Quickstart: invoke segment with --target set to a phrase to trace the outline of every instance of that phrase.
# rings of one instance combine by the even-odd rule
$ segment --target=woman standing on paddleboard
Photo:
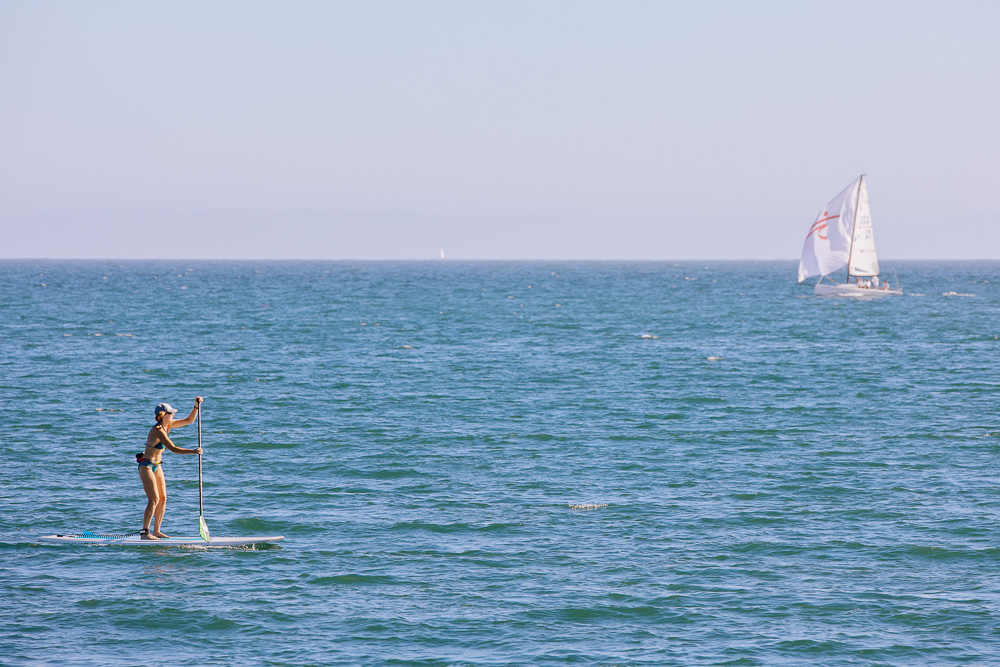
[[[178,411],[166,403],[159,403],[154,410],[155,424],[148,433],[144,452],[136,454],[139,476],[148,500],[143,519],[143,526],[140,532],[142,539],[156,539],[169,537],[160,530],[165,511],[166,496],[165,479],[162,467],[162,456],[164,448],[178,454],[202,454],[202,448],[187,449],[176,447],[169,438],[169,433],[172,428],[182,427],[194,423],[200,405],[203,399],[199,396],[195,398],[195,406],[187,418],[176,421],[172,416]],[[150,530],[150,523],[155,517],[154,527]]]

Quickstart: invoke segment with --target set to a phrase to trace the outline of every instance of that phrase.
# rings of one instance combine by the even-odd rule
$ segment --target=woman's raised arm
[[[198,395],[195,399],[195,405],[188,416],[181,420],[174,420],[171,425],[171,427],[182,427],[190,424],[194,422],[197,415],[199,405],[203,402],[203,398]]]

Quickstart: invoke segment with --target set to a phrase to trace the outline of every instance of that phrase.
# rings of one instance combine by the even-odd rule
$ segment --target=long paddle
[[[199,480],[199,533],[202,539],[208,542],[211,538],[209,530],[203,516],[203,501],[202,478],[202,456],[199,452],[198,468]],[[201,405],[199,402],[197,414],[198,438],[198,446],[200,450],[202,446],[201,429]]]

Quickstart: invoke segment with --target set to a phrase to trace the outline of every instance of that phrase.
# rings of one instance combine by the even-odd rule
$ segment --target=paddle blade
[[[199,518],[199,533],[202,539],[207,542],[211,540],[210,532],[204,519],[201,515]]]

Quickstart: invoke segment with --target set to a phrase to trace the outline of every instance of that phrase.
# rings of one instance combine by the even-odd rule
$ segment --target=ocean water
[[[905,296],[876,300],[819,299],[794,280],[795,262],[92,262],[7,260],[0,270],[0,665],[424,665],[597,664],[646,665],[921,665],[1000,662],[1000,263],[896,263]],[[35,539],[53,533],[138,530],[145,501],[134,465],[158,401],[189,411],[195,395],[203,395],[205,518],[214,535],[284,534],[281,545],[229,549],[56,546]],[[169,495],[165,530],[173,535],[198,534],[197,458],[165,454]],[[196,446],[194,426],[172,433],[177,445]]]

